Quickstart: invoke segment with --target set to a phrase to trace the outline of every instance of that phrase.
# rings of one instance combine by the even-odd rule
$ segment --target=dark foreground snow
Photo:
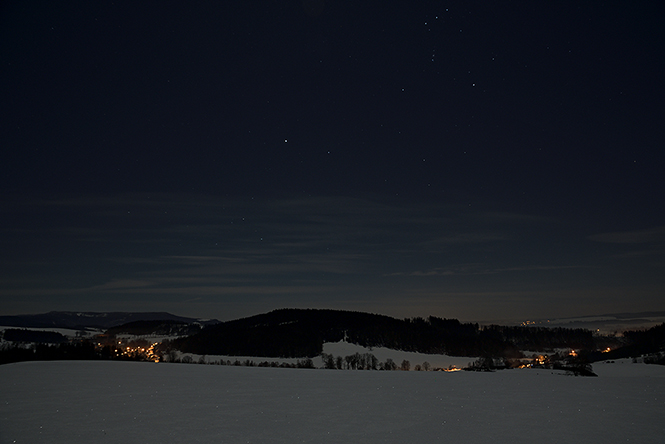
[[[662,443],[665,437],[665,367],[625,362],[594,365],[598,378],[571,377],[546,371],[514,370],[491,373],[396,372],[316,370],[174,364],[75,361],[71,362],[28,362],[0,366],[0,443],[298,443],[423,443],[428,442],[501,443],[564,442],[587,443]]]

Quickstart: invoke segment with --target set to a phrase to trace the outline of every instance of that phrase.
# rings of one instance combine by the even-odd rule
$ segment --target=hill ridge
[[[51,311],[43,314],[15,315],[0,316],[0,325],[5,326],[27,328],[59,328],[80,329],[97,328],[106,329],[136,321],[166,320],[190,323],[199,323],[203,325],[211,325],[221,322],[215,319],[198,319],[179,316],[166,312],[96,312],[74,311]]]

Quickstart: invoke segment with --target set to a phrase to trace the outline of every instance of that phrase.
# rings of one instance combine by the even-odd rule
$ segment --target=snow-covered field
[[[0,366],[0,443],[297,443],[422,443],[427,442],[504,443],[560,442],[583,443],[664,443],[665,434],[665,367],[620,361],[593,365],[598,378],[568,376],[530,369],[501,371],[492,373],[316,370],[110,361],[21,362]]]
[[[59,333],[68,338],[74,338],[79,336],[86,337],[91,337],[95,335],[104,333],[104,330],[100,329],[93,329],[81,330],[62,328],[50,328],[32,327],[28,329],[32,331],[54,332]],[[22,327],[0,326],[0,333],[4,332],[4,330],[11,329],[23,329]]]
[[[379,362],[384,362],[390,358],[398,367],[403,360],[410,361],[412,371],[416,365],[421,365],[425,362],[429,363],[432,369],[437,368],[442,369],[451,367],[462,368],[475,361],[478,357],[456,357],[440,354],[427,354],[402,351],[380,347],[368,348],[343,341],[333,343],[329,342],[323,344],[323,354],[345,357],[356,353],[360,354],[371,353],[377,358]],[[251,361],[257,364],[261,362],[269,362],[295,364],[305,358],[282,358],[239,356],[213,355],[199,355],[188,353],[178,353],[178,358],[190,357],[193,362],[198,362],[202,359],[208,363],[230,362],[241,361],[239,362]],[[321,368],[324,366],[321,357],[313,359],[314,365]]]

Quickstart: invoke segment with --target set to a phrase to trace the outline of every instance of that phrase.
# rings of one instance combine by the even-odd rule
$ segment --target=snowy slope
[[[462,368],[477,359],[476,357],[455,357],[439,354],[427,354],[401,351],[380,347],[368,348],[346,342],[323,343],[323,354],[345,357],[357,353],[362,354],[371,353],[381,362],[385,362],[389,357],[399,366],[403,360],[408,360],[411,364],[411,370],[418,364],[429,363],[432,368],[447,368],[451,366]],[[216,363],[229,361],[233,362],[237,360],[241,362],[251,361],[255,363],[270,362],[294,364],[305,358],[279,358],[244,356],[210,355],[205,356],[188,353],[178,353],[179,358],[190,356],[194,362],[198,362],[202,358],[209,363]],[[319,368],[323,368],[323,362],[320,356],[313,359],[314,365]]]
[[[73,329],[61,328],[47,328],[38,327],[34,328],[27,328],[28,330],[35,331],[54,332],[59,333],[68,338],[75,338],[81,336],[85,338],[89,338],[95,335],[104,333],[104,331],[100,329],[89,329],[85,331]],[[0,326],[0,332],[9,329],[16,329],[21,327]]]
[[[366,353],[370,353],[377,357],[380,362],[385,362],[389,357],[399,366],[403,360],[409,361],[412,369],[418,364],[422,364],[427,361],[433,368],[446,368],[453,366],[460,368],[466,367],[470,363],[476,360],[476,357],[456,357],[440,354],[427,354],[395,350],[382,347],[367,348],[357,345],[342,341],[334,343],[324,343],[323,352],[335,356],[347,356],[356,353],[362,354]]]
[[[317,370],[104,361],[21,362],[0,366],[0,443],[295,443],[398,443],[413,442],[522,443],[541,442],[610,443],[663,443],[665,428],[665,367],[625,362],[594,365],[598,378],[575,377],[534,370],[511,370],[489,373],[400,372]]]

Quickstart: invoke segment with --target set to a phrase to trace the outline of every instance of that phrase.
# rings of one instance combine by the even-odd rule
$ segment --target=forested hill
[[[398,319],[382,315],[349,311],[302,309],[281,309],[267,313],[210,326],[189,337],[175,339],[166,345],[184,352],[204,354],[239,356],[290,357],[313,357],[321,354],[324,342],[336,342],[342,340],[367,347],[385,347],[393,349],[425,353],[439,353],[457,356],[515,356],[522,350],[543,350],[557,348],[594,349],[594,339],[591,331],[582,329],[489,326],[483,327],[473,323],[462,323],[458,320],[433,317],[424,318]]]

